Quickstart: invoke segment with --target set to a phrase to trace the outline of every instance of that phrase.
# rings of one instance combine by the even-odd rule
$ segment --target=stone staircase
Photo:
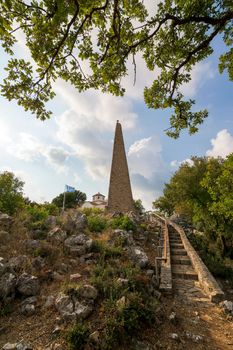
[[[189,258],[185,249],[182,243],[182,241],[179,233],[171,227],[169,227],[170,246],[171,258],[171,262],[172,276],[173,284],[175,285],[177,279],[197,281],[198,280],[198,276],[193,267],[192,266],[190,258]]]

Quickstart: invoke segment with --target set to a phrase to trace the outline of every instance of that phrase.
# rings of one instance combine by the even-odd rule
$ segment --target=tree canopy
[[[228,71],[229,79],[233,80],[232,62],[233,58],[233,32],[232,28],[233,10],[233,0],[166,0],[159,3],[155,15],[150,15],[144,5],[143,0],[33,0],[29,1],[11,0],[2,0],[0,4],[0,39],[5,50],[11,57],[6,68],[8,75],[1,85],[1,93],[9,100],[16,99],[19,105],[35,114],[39,118],[43,120],[51,116],[44,103],[55,96],[52,86],[53,82],[59,78],[69,82],[81,91],[91,88],[97,89],[117,95],[123,95],[125,90],[121,80],[127,73],[127,62],[133,62],[136,80],[137,54],[141,55],[145,61],[148,69],[152,71],[158,66],[160,73],[151,86],[146,86],[144,90],[144,98],[148,108],[171,108],[170,127],[167,131],[168,136],[178,137],[181,130],[187,128],[190,134],[195,133],[208,114],[207,110],[197,111],[193,110],[194,100],[185,98],[181,92],[180,87],[191,79],[191,70],[198,63],[213,53],[212,40],[218,36],[223,39],[227,51],[220,56],[219,67],[220,72]],[[32,57],[36,64],[36,68],[28,61],[14,57],[14,45],[17,31],[23,32]]]
[[[169,184],[165,184],[164,195],[154,202],[154,207],[169,215],[174,212],[180,214],[185,217],[188,221],[193,223],[196,227],[206,233],[210,239],[217,241],[222,254],[233,257],[233,237],[232,233],[233,221],[233,152],[224,161],[222,158],[192,157],[193,164],[186,163],[182,164],[172,177]]]
[[[73,191],[75,192],[66,192],[65,195],[65,207],[68,208],[73,208],[82,205],[86,199],[86,194],[78,190]],[[62,208],[63,206],[64,193],[62,193],[60,194],[52,200],[52,203],[56,205],[58,207]]]
[[[19,179],[11,172],[6,171],[1,173],[0,174],[0,211],[11,215],[15,213],[16,211],[24,206],[23,190],[24,182],[23,182]]]

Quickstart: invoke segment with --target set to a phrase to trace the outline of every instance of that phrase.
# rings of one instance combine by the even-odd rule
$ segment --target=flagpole
[[[65,192],[66,186],[64,190],[63,200],[62,213],[64,213],[65,209],[65,196],[66,190]]]

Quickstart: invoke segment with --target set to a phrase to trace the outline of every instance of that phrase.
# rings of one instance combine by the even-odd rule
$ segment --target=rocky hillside
[[[38,224],[23,215],[14,218],[4,214],[0,214],[0,346],[4,350],[16,349],[21,350],[38,349],[109,349],[142,348],[143,333],[160,321],[161,305],[153,265],[159,229],[135,218],[121,217],[110,218],[101,214],[96,215],[90,212],[86,214],[71,209],[62,216],[50,216]]]

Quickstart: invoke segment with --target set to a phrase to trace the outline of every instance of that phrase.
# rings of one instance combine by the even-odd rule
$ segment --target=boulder
[[[93,240],[86,235],[84,234],[81,234],[77,235],[73,235],[65,240],[64,245],[65,248],[68,252],[70,254],[73,256],[80,256],[86,254],[90,249],[92,245],[93,241]]]
[[[7,230],[9,229],[13,221],[13,218],[7,214],[1,213],[0,211],[0,227]]]
[[[49,215],[45,221],[45,225],[50,228],[51,228],[55,227],[57,223],[57,219],[56,216],[50,215]]]
[[[17,343],[6,343],[2,348],[2,350],[17,350]]]
[[[73,274],[71,274],[70,277],[70,281],[75,282],[77,281],[82,277],[81,274],[77,273]]]
[[[59,227],[55,227],[48,233],[48,237],[47,235],[49,241],[56,243],[60,243],[64,242],[64,241],[67,237],[67,233]]]
[[[134,243],[133,234],[132,236],[132,231],[130,232],[128,232],[124,230],[119,229],[115,229],[112,234],[112,237],[110,241],[114,241],[120,238],[121,239],[123,244],[128,246],[129,245],[133,245]]]
[[[90,285],[87,284],[82,286],[78,289],[78,293],[80,297],[86,299],[90,299],[95,300],[97,298],[98,292],[96,288]]]
[[[32,261],[32,266],[35,270],[40,271],[45,265],[45,260],[41,257],[39,256],[35,258]]]
[[[32,251],[40,248],[41,244],[42,243],[38,240],[31,239],[29,240],[25,240],[25,245],[27,250]]]
[[[11,237],[11,235],[9,234],[10,233],[4,230],[0,230],[0,243],[1,245],[4,244],[8,243],[10,241]]]
[[[40,287],[38,278],[32,275],[26,274],[28,273],[23,273],[19,278],[17,286],[17,289],[20,294],[26,296],[33,296],[38,294],[40,289]]]
[[[231,314],[233,317],[233,302],[231,301],[225,300],[220,303],[220,307],[226,312],[224,313]]]
[[[29,297],[22,301],[21,306],[21,313],[27,316],[30,316],[34,314],[35,312],[35,305],[37,301],[37,298],[35,297]]]
[[[6,269],[5,265],[1,262],[0,263],[0,277],[4,274]]]
[[[13,299],[15,295],[15,291],[17,282],[17,279],[15,275],[11,273],[6,273],[1,277],[0,282],[0,299],[4,299],[3,300],[7,298],[9,299]]]
[[[143,268],[147,267],[149,260],[147,255],[143,250],[143,249],[138,247],[135,247],[131,248],[131,256],[133,260],[139,267]]]
[[[28,262],[28,260],[27,256],[23,255],[19,256],[10,258],[6,266],[10,271],[15,272],[20,272],[25,267]]]
[[[79,232],[84,230],[87,226],[87,220],[86,215],[79,213],[81,212],[76,211],[71,214],[67,215],[62,226],[64,230],[71,234],[79,233]]]
[[[83,304],[78,301],[73,299],[69,296],[64,294],[60,294],[56,299],[55,301],[55,305],[58,311],[64,320],[82,320],[88,317],[92,311],[94,309],[88,305]]]
[[[45,303],[43,307],[46,309],[50,308],[51,307],[55,304],[55,297],[51,295],[49,297],[48,295],[45,301]]]

